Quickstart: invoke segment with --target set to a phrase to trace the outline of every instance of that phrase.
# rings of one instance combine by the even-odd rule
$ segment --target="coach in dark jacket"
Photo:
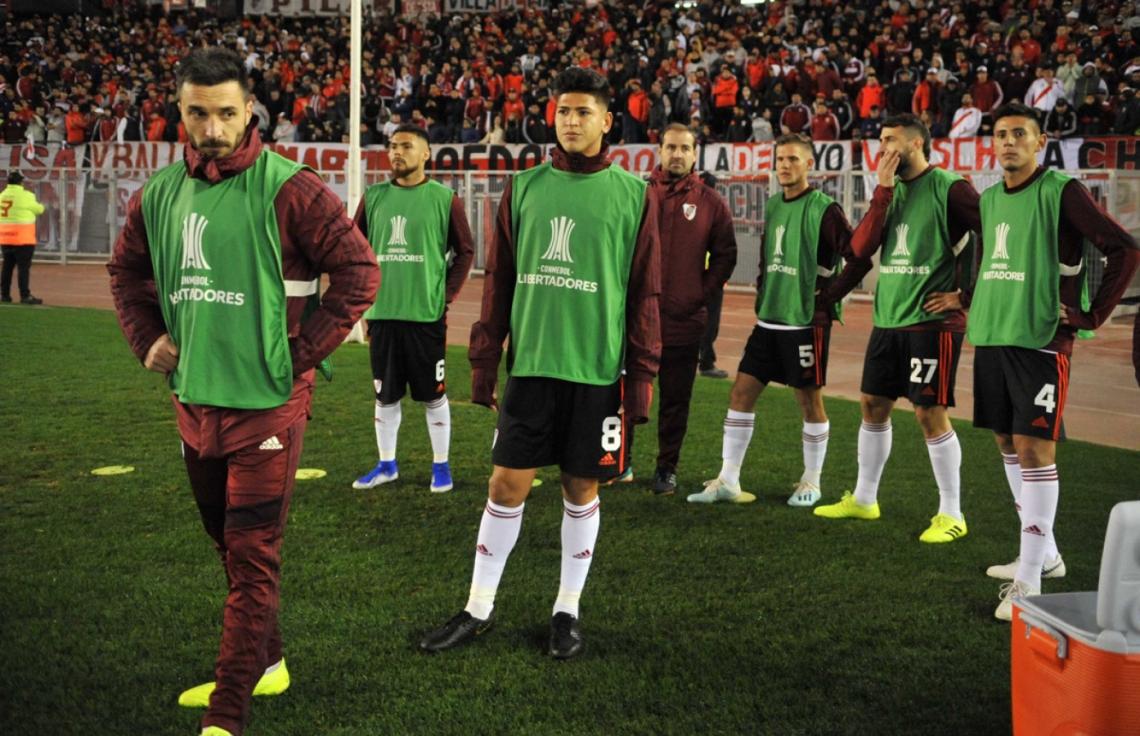
[[[696,140],[692,130],[680,124],[671,124],[664,129],[659,153],[661,164],[652,174],[649,185],[656,190],[659,207],[662,288],[660,302],[663,351],[659,376],[660,391],[657,465],[653,486],[656,494],[671,494],[676,488],[676,469],[686,429],[693,383],[695,379],[700,341],[706,328],[708,299],[721,290],[735,268],[737,253],[733,223],[727,206],[716,190],[705,185],[694,169]]]

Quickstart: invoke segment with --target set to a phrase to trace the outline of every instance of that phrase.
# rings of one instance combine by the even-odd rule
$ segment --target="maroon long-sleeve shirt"
[[[856,257],[869,259],[886,241],[885,224],[888,210],[893,198],[894,188],[880,186],[874,190],[868,210],[852,235],[851,248]],[[963,179],[950,185],[947,196],[947,218],[949,233],[948,247],[952,247],[970,232],[981,232],[979,201],[980,197],[972,185]],[[946,313],[945,319],[936,319],[896,329],[904,331],[931,331],[948,330],[954,332],[964,332],[966,323],[965,311],[961,310]],[[969,280],[960,271],[969,265],[966,259],[960,259],[956,284],[960,285]],[[918,178],[926,175],[935,168],[929,165]]]
[[[445,300],[448,305],[453,302],[467,279],[474,256],[474,241],[461,199],[456,194],[451,201],[449,222],[447,236],[447,250],[455,254],[448,268],[445,283]],[[368,225],[364,198],[361,198],[354,220],[362,233],[367,237]],[[429,179],[425,179],[418,186],[426,184]],[[393,186],[402,186],[394,181]]]
[[[287,325],[295,380],[290,398],[282,406],[266,410],[247,410],[184,404],[173,397],[179,428],[182,439],[204,457],[219,456],[282,431],[309,411],[315,365],[335,350],[364,311],[373,303],[379,283],[379,272],[371,247],[347,216],[342,202],[327,188],[315,172],[305,169],[290,178],[281,188],[274,202],[280,239],[283,279],[310,282],[326,272],[330,279],[319,309],[301,323],[308,297],[287,298]],[[160,310],[142,207],[142,189],[129,200],[125,227],[120,233],[107,267],[111,277],[111,289],[120,325],[133,352],[142,362],[156,339],[169,332]],[[251,124],[237,149],[222,159],[208,159],[188,144],[183,154],[190,176],[216,184],[251,167],[263,148],[255,124]]]
[[[1136,240],[1099,205],[1079,180],[1071,179],[1062,190],[1058,239],[1058,256],[1061,264],[1072,267],[1080,264],[1083,254],[1083,243],[1086,239],[1106,257],[1101,285],[1092,297],[1089,312],[1081,311],[1081,295],[1084,273],[1060,277],[1060,300],[1071,324],[1059,324],[1054,339],[1043,349],[1071,355],[1076,330],[1095,329],[1108,319],[1128,287],[1140,263],[1140,253]],[[1014,189],[1005,189],[1009,193],[1016,193],[1033,184],[1046,170],[1039,167],[1028,180]],[[962,294],[963,305],[968,308],[972,298],[972,289]],[[980,247],[976,253],[975,265],[979,264],[983,253]]]
[[[660,246],[657,218],[658,207],[654,190],[649,187],[635,244],[626,299],[626,344],[625,357],[626,385],[624,407],[628,418],[635,423],[647,421],[652,397],[652,383],[658,371],[661,351],[659,297],[661,289]],[[472,401],[490,406],[492,399],[504,342],[509,332],[514,291],[517,276],[513,225],[511,218],[512,181],[508,181],[502,195],[494,232],[487,254],[480,320],[472,326],[469,354],[472,369]],[[560,146],[555,146],[552,164],[556,169],[585,174],[597,173],[610,165],[605,147],[594,157],[566,153]]]
[[[661,245],[661,288],[660,307],[662,343],[666,346],[692,345],[699,342],[705,331],[707,320],[707,304],[710,297],[727,282],[736,264],[737,248],[732,217],[723,199],[715,190],[704,183],[696,171],[675,179],[659,167],[651,174],[650,183],[658,202],[658,226]]]
[[[838,203],[832,203],[825,211],[821,220],[817,253],[817,264],[830,269],[837,255],[845,260],[844,268],[837,274],[829,276],[817,275],[816,284],[817,293],[812,326],[829,326],[833,319],[833,305],[840,301],[857,285],[873,266],[869,258],[858,258],[852,250],[852,229]],[[756,286],[761,289],[766,272],[763,248],[761,248],[758,276]],[[805,191],[786,201],[793,202],[809,194],[814,188],[809,186]]]

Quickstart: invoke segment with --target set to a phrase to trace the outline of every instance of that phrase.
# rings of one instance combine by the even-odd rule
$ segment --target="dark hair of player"
[[[571,67],[558,74],[554,82],[553,89],[556,97],[568,93],[582,93],[592,95],[602,108],[608,110],[611,99],[610,85],[606,79],[598,72],[580,67]]]
[[[887,117],[882,124],[882,128],[895,127],[899,127],[903,128],[913,136],[921,136],[923,143],[923,152],[925,157],[929,158],[931,151],[931,135],[929,130],[919,117],[910,113],[902,113]]]
[[[242,58],[232,50],[216,47],[194,50],[180,60],[176,73],[176,88],[180,91],[185,83],[201,86],[213,86],[232,81],[238,82],[244,92],[248,94],[250,88],[248,76]]]
[[[1021,102],[1014,101],[1001,106],[992,113],[993,121],[995,128],[998,121],[1005,117],[1023,117],[1031,120],[1037,129],[1038,134],[1042,130],[1040,121],[1037,110]]]

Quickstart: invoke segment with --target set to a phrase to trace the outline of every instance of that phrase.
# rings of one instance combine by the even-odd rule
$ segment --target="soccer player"
[[[690,503],[736,502],[754,502],[755,495],[741,490],[739,481],[744,458],[753,432],[755,403],[769,382],[775,381],[792,387],[803,414],[802,434],[804,470],[787,503],[793,506],[813,506],[820,498],[820,477],[826,453],[830,425],[822,401],[822,388],[825,383],[831,321],[838,316],[841,300],[872,267],[867,259],[855,259],[850,249],[851,229],[838,202],[809,184],[808,176],[814,165],[811,139],[801,134],[786,134],[775,141],[775,169],[783,192],[768,200],[757,287],[757,323],[747,343],[730,396],[722,443],[722,467],[716,479],[706,482],[704,491],[687,496]],[[848,259],[843,271],[837,274],[841,257]]]
[[[243,59],[228,49],[213,48],[193,50],[177,67],[179,106],[189,139],[183,159],[158,171],[129,201],[127,218],[108,267],[118,319],[131,347],[147,369],[165,374],[171,387],[186,468],[205,529],[221,555],[229,584],[213,681],[183,692],[179,704],[207,708],[201,723],[203,736],[240,736],[247,721],[251,695],[277,695],[290,685],[277,621],[282,540],[312,394],[315,366],[338,346],[375,297],[379,274],[371,248],[318,175],[261,147]],[[329,285],[319,306],[315,303],[321,273],[329,274]]]
[[[948,543],[966,535],[967,527],[960,505],[961,446],[950,422],[948,408],[954,406],[954,384],[966,318],[958,303],[960,253],[968,241],[968,231],[979,231],[978,194],[962,177],[929,165],[930,133],[924,123],[909,113],[885,119],[880,136],[882,154],[878,168],[878,182],[868,211],[851,237],[854,256],[869,259],[881,246],[882,255],[873,308],[873,328],[865,358],[861,388],[862,424],[858,439],[858,480],[853,494],[847,491],[838,503],[816,507],[813,513],[826,518],[879,519],[880,511],[877,501],[879,482],[892,445],[891,411],[899,396],[909,397],[923,433],[939,494],[939,508],[919,540],[929,543]]]
[[[367,489],[396,480],[399,474],[396,458],[397,437],[401,419],[401,400],[409,384],[413,400],[425,403],[425,413],[433,455],[430,490],[439,494],[453,489],[448,457],[451,429],[450,409],[445,386],[446,306],[454,300],[467,277],[474,253],[472,238],[460,198],[449,188],[426,177],[425,166],[430,157],[427,134],[416,125],[400,125],[390,138],[388,149],[393,179],[368,188],[357,210],[356,224],[368,237],[377,258],[385,288],[378,293],[376,302],[365,314],[369,327],[371,363],[376,396],[375,430],[380,462],[352,484],[355,489]]]
[[[579,601],[594,554],[599,525],[598,480],[624,471],[628,425],[647,421],[661,349],[658,299],[660,284],[657,203],[645,182],[608,162],[603,138],[613,123],[608,81],[595,71],[574,66],[560,73],[555,82],[555,129],[558,144],[550,162],[513,176],[504,192],[487,261],[481,315],[471,332],[472,402],[496,408],[495,387],[504,338],[510,333],[509,372],[493,445],[489,495],[478,534],[470,595],[464,610],[421,640],[420,649],[435,653],[469,641],[492,626],[498,584],[521,527],[524,506],[538,467],[556,464],[560,467],[563,502],[561,580],[551,623],[548,653],[558,659],[572,658],[584,649],[579,624]]]
[[[994,144],[1004,179],[981,194],[982,242],[977,282],[969,297],[968,339],[976,346],[974,366],[974,426],[993,430],[1020,519],[1020,555],[1013,563],[989,567],[987,575],[1012,581],[1002,586],[996,619],[1011,621],[1013,598],[1040,594],[1042,577],[1062,577],[1066,570],[1052,533],[1060,491],[1055,455],[1070,378],[1070,357],[1076,330],[1097,328],[1111,315],[1140,263],[1136,241],[1098,205],[1077,179],[1038,166],[1037,159],[1047,143],[1036,110],[1016,101],[994,111]],[[1088,241],[1107,257],[1102,281],[1087,311],[1081,309],[1083,240]]]
[[[677,487],[677,467],[686,431],[693,385],[695,380],[701,341],[705,332],[710,298],[722,289],[736,265],[736,244],[732,217],[724,201],[712,187],[707,186],[693,169],[696,157],[696,137],[690,129],[678,122],[664,128],[659,154],[662,164],[651,174],[650,185],[658,201],[658,221],[661,243],[661,317],[662,351],[659,374],[658,452],[652,488],[656,495],[672,495]],[[632,448],[632,426],[628,438]]]

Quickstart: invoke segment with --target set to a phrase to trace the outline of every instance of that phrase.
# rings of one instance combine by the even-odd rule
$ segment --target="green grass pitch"
[[[698,378],[677,497],[655,499],[645,483],[652,472],[655,424],[639,429],[634,466],[642,482],[602,492],[602,531],[581,611],[588,651],[577,661],[555,663],[542,652],[558,580],[560,507],[555,469],[543,469],[500,589],[497,628],[467,649],[429,658],[414,650],[418,636],[456,612],[465,601],[487,475],[494,415],[469,403],[468,366],[462,349],[449,350],[455,492],[429,494],[430,451],[421,407],[406,402],[400,446],[401,481],[362,493],[349,486],[375,459],[367,349],[351,344],[336,353],[336,380],[317,389],[302,465],[327,469],[327,478],[298,483],[284,545],[282,625],[293,686],[283,697],[255,700],[249,734],[806,734],[1009,733],[1009,627],[991,619],[999,583],[983,576],[986,565],[1011,560],[1017,553],[1017,522],[993,439],[959,420],[968,538],[949,545],[922,545],[916,540],[938,503],[925,448],[910,413],[897,412],[893,455],[884,475],[879,522],[827,522],[783,503],[801,468],[800,421],[790,393],[774,388],[762,398],[742,484],[761,498],[753,506],[694,508],[683,497],[717,472],[729,383]],[[200,712],[177,707],[177,693],[210,677],[218,639],[224,580],[189,493],[167,389],[135,362],[109,312],[15,307],[0,312],[0,731],[45,734],[192,734]],[[1058,452],[1062,489],[1057,533],[1070,575],[1046,584],[1046,592],[1095,589],[1104,530],[1111,505],[1135,497],[1140,454],[1070,441]],[[854,484],[858,406],[828,399],[832,430],[822,487],[828,501]],[[109,464],[134,465],[130,475],[93,478],[90,469]]]

